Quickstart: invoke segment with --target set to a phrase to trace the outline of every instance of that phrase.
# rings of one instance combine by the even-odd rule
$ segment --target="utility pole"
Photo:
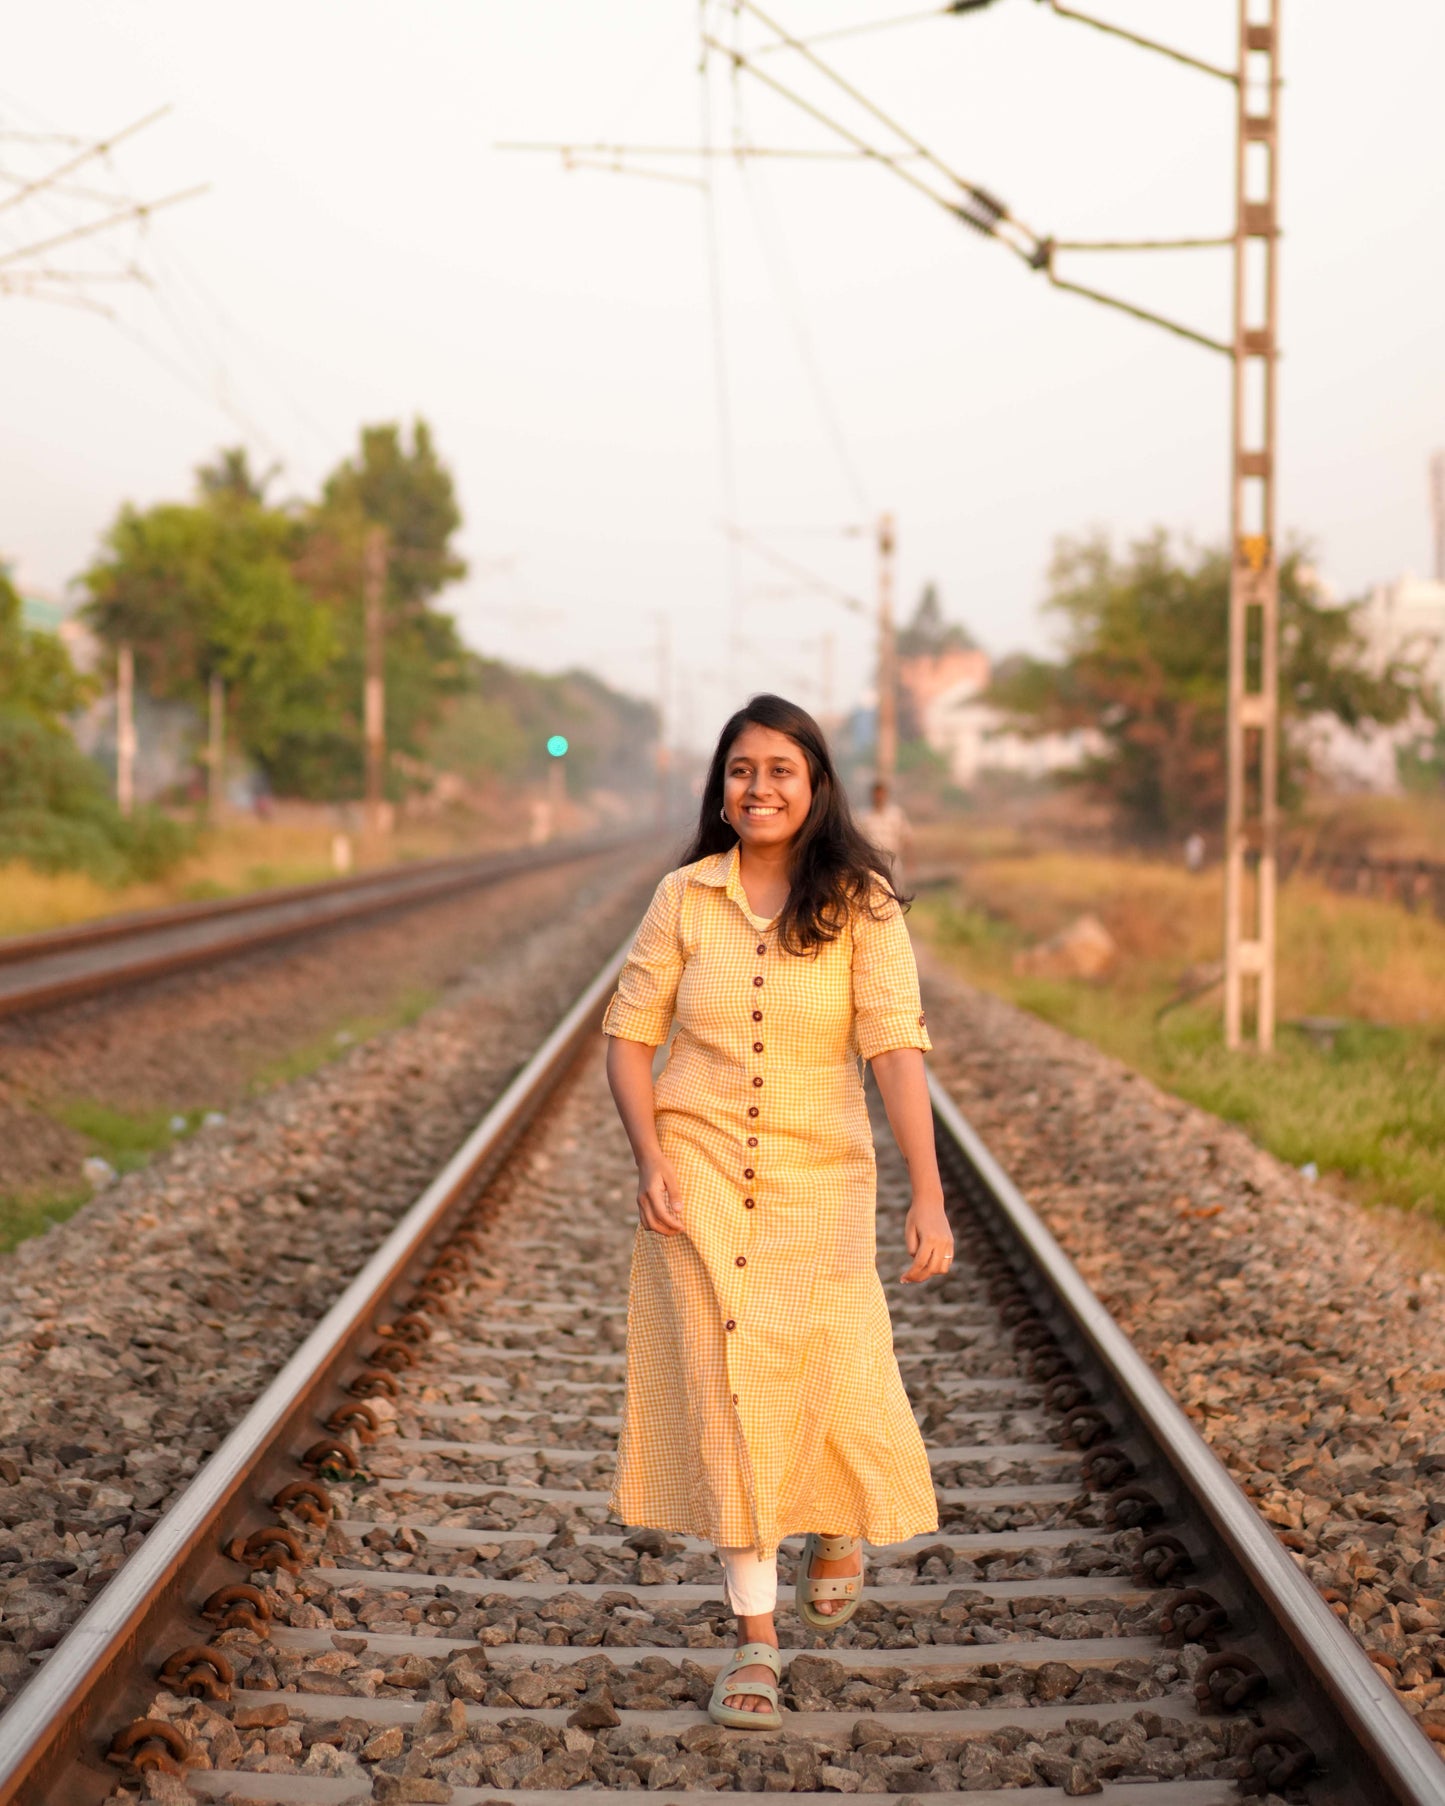
[[[116,752],[117,762],[116,795],[118,808],[122,816],[130,817],[134,806],[134,771],[136,751],[136,737],[134,715],[134,659],[132,646],[124,643],[118,650],[116,705]]]
[[[660,613],[657,618],[658,635],[657,648],[658,717],[657,764],[657,817],[659,826],[666,826],[670,813],[671,765],[670,732],[671,653],[670,624],[666,615]]]
[[[383,832],[385,757],[384,639],[384,605],[387,568],[387,536],[385,527],[373,526],[367,529],[363,552],[363,581],[365,660],[364,704],[365,776],[365,832],[374,845]]]
[[[897,666],[893,606],[894,564],[896,545],[895,521],[890,512],[879,517],[877,529],[878,566],[878,595],[877,710],[875,764],[875,781],[891,789],[896,768],[897,752]]]
[[[208,809],[212,821],[218,819],[223,804],[224,788],[225,685],[219,674],[213,673],[208,680],[208,741],[207,754],[208,776]]]
[[[1430,501],[1433,536],[1433,576],[1436,582],[1445,583],[1445,450],[1436,450],[1431,459],[1429,469]]]
[[[1225,1041],[1230,1049],[1242,1045],[1246,980],[1254,980],[1254,1036],[1261,1052],[1271,1051],[1274,1041],[1279,737],[1278,696],[1279,575],[1276,521],[1276,438],[1279,65],[1278,0],[1239,0],[1234,278],[1231,522],[1225,870]]]

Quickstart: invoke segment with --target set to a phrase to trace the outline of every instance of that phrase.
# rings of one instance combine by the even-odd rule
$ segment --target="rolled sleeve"
[[[602,1024],[604,1034],[657,1047],[667,1040],[684,963],[679,934],[682,887],[675,872],[661,882],[633,941]]]
[[[865,909],[856,914],[853,928],[852,981],[856,1041],[860,1055],[867,1060],[897,1048],[914,1047],[927,1052],[932,1045],[926,1029],[915,960],[902,910],[895,901],[874,895],[875,916]]]

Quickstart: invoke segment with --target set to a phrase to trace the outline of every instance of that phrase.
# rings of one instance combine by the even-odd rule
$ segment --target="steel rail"
[[[1289,1681],[1322,1694],[1328,1710],[1315,1718],[1315,1751],[1325,1770],[1328,1798],[1358,1806],[1387,1800],[1401,1806],[1445,1806],[1445,1765],[1356,1641],[1334,1616],[1309,1580],[1271,1533],[1256,1509],[1089,1286],[1063,1248],[1029,1205],[933,1074],[928,1081],[936,1120],[973,1172],[1031,1270],[1019,1276],[1040,1280],[1106,1376],[1114,1397],[1127,1406],[1140,1430],[1172,1473],[1189,1504],[1209,1523],[1293,1656]]]
[[[145,1661],[178,1623],[191,1623],[204,1576],[220,1562],[220,1533],[234,1531],[238,1511],[260,1524],[266,1484],[257,1485],[278,1457],[293,1476],[296,1459],[285,1456],[295,1438],[316,1435],[318,1405],[332,1394],[341,1402],[338,1375],[361,1341],[376,1335],[378,1314],[391,1311],[480,1187],[487,1182],[600,1023],[602,1009],[628,949],[626,944],[613,955],[435,1178],[381,1244],[132,1556],[100,1593],[0,1720],[0,1802],[5,1806],[67,1806],[102,1794],[77,1791],[76,1764],[95,1756],[97,1729],[155,1692]],[[115,1776],[91,1761],[88,1775],[108,1788]]]
[[[407,908],[626,844],[632,835],[608,836],[393,867],[384,871],[114,918],[0,942],[0,1017],[27,1013],[182,970],[397,909]],[[82,956],[91,948],[112,947],[113,956],[88,965]],[[207,937],[206,928],[236,917],[236,931]],[[195,931],[189,940],[164,946],[165,937]],[[22,969],[33,965],[34,977],[27,983]]]

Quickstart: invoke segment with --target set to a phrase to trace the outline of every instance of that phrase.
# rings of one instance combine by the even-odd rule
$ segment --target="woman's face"
[[[744,845],[763,849],[784,846],[798,834],[807,819],[813,794],[806,757],[798,745],[780,732],[749,723],[734,741],[727,755],[724,780],[724,805],[727,818]]]

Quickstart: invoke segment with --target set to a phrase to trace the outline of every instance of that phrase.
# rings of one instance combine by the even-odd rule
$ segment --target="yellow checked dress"
[[[928,1460],[895,1360],[888,1309],[875,1264],[875,1161],[859,1061],[898,1047],[930,1048],[903,913],[892,901],[877,921],[860,912],[837,940],[811,956],[781,952],[773,928],[749,910],[735,848],[669,874],[661,883],[635,939],[604,1021],[605,1033],[658,1047],[677,1029],[653,1098],[660,1143],[680,1182],[683,1235],[637,1231],[631,1268],[625,1397],[611,1510],[620,1520],[771,1554],[782,1537],[811,1530],[891,1544],[938,1527]]]

